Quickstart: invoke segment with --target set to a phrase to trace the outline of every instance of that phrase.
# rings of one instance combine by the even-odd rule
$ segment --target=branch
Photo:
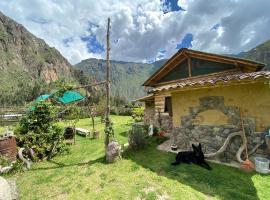
[[[233,132],[235,133],[231,133],[230,136],[229,134],[225,141],[223,145],[217,152],[213,153],[205,154],[205,157],[208,158],[216,156],[224,152],[226,149],[231,139],[236,136],[240,136],[242,139],[243,135],[242,132]],[[237,153],[238,154],[239,152],[241,156],[242,150],[240,153],[239,150],[240,150],[242,146],[241,146]],[[245,145],[246,145],[246,143],[242,143]],[[244,147],[245,149],[245,146]]]
[[[99,82],[90,84],[77,87],[72,88],[74,89],[78,89],[82,88],[91,87],[98,85],[106,84],[106,81],[103,81]]]

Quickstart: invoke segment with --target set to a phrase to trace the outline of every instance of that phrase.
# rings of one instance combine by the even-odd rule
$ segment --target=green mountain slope
[[[38,90],[39,84],[52,82],[65,77],[65,79],[72,79],[73,73],[72,67],[70,63],[54,48],[49,47],[44,41],[36,37],[28,31],[21,25],[4,15],[0,11],[0,86],[0,91],[1,95],[0,100],[0,106],[7,104],[22,103],[22,102],[31,100],[31,96],[32,90]]]
[[[250,50],[246,52],[243,52],[237,55],[239,57],[240,57],[257,61],[262,62],[266,64],[266,70],[270,70],[270,40],[267,41]]]
[[[133,100],[146,94],[145,92],[142,86],[141,86],[144,81],[160,67],[168,60],[165,59],[163,60],[157,61],[151,64],[139,63],[126,62],[118,61],[111,61],[111,68],[112,90],[112,95],[119,95],[122,97],[126,97],[127,100]],[[77,69],[79,69],[90,75],[93,78],[99,81],[104,80],[105,74],[105,68],[106,64],[105,60],[92,59],[88,59],[81,62],[74,67]],[[230,56],[240,57],[266,63],[267,64],[266,69],[270,71],[270,40],[246,52],[243,52],[237,55],[232,55]]]
[[[150,64],[144,63],[138,63],[118,61],[111,61],[111,66],[112,96],[118,96],[126,98],[126,100],[133,100],[146,94],[142,86],[141,86],[146,79],[164,63],[164,61],[159,61],[155,63]],[[101,59],[95,59],[91,58],[83,61],[75,65],[75,69],[79,69],[88,74],[97,81],[105,80],[106,61]]]

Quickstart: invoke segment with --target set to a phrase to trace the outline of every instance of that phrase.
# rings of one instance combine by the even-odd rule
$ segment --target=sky
[[[151,62],[170,57],[182,47],[215,53],[233,54],[248,50],[265,41],[270,39],[270,0],[131,0],[104,0],[100,1],[94,0],[0,0],[0,11],[26,27],[34,35],[45,40],[47,44],[58,49],[73,65],[87,58],[105,58],[106,51],[106,28],[107,18],[111,17],[111,59],[124,61],[145,62]]]

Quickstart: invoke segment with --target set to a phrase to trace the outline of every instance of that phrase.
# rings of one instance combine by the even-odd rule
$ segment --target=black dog
[[[199,143],[200,144],[196,147],[193,143],[192,145],[193,151],[189,151],[179,152],[176,157],[176,161],[171,165],[179,165],[181,163],[186,163],[188,164],[193,163],[198,165],[209,170],[211,170],[211,167],[206,163],[203,152],[202,151],[201,144]]]

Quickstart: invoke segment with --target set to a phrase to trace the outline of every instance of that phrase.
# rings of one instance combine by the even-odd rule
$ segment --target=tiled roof
[[[139,101],[143,102],[149,100],[154,99],[154,98],[153,94],[152,94],[145,96],[137,99],[133,101]]]
[[[194,76],[193,79],[189,79],[181,80],[177,82],[157,87],[150,90],[149,92],[154,92],[158,91],[169,90],[178,88],[182,88],[190,86],[190,87],[195,86],[214,85],[217,83],[227,83],[231,81],[238,81],[251,80],[255,80],[261,78],[270,79],[270,71],[260,71],[258,72],[245,73],[239,72],[235,73],[226,75],[220,75],[208,77],[202,77],[196,79]]]

